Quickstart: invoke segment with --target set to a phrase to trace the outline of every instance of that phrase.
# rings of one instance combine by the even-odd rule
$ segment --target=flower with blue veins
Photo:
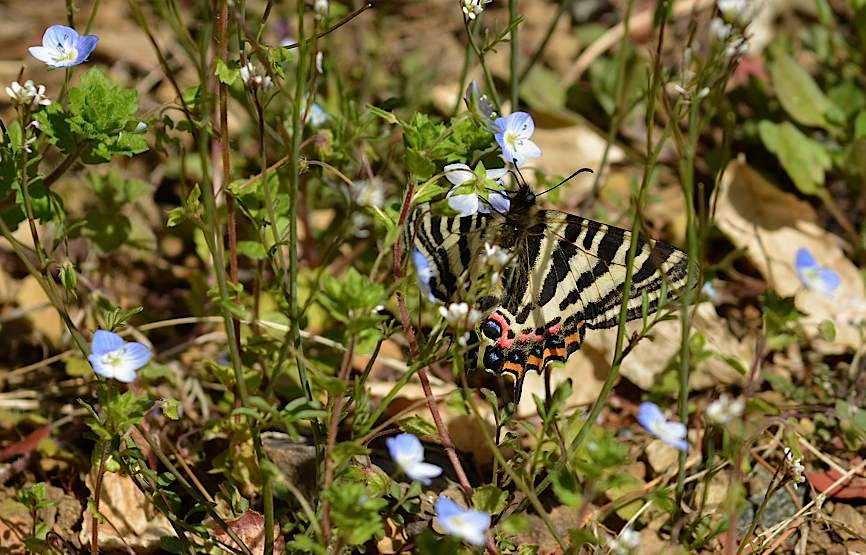
[[[310,124],[313,127],[320,127],[328,122],[329,116],[325,110],[317,103],[310,104],[310,107],[307,116],[306,122]]]
[[[491,209],[502,215],[510,210],[510,199],[501,191],[497,190],[489,191],[494,186],[501,186],[503,178],[507,172],[506,168],[485,169],[483,164],[479,164],[474,171],[468,165],[460,163],[448,164],[443,168],[446,178],[453,186],[449,191],[446,198],[449,206],[462,217],[471,216],[479,212],[484,213],[490,213]]]
[[[534,122],[530,114],[523,112],[514,112],[508,116],[497,118],[494,123],[494,137],[501,148],[506,162],[513,163],[517,166],[522,166],[528,158],[536,158],[541,156],[541,150],[531,139],[534,129]]]
[[[435,504],[436,515],[442,527],[448,534],[462,539],[476,546],[483,546],[486,541],[486,533],[491,523],[491,517],[488,513],[472,509],[465,509],[461,507],[449,497],[440,494]]]
[[[53,68],[66,67],[71,67],[85,62],[96,46],[99,39],[94,35],[79,35],[74,29],[61,25],[52,25],[44,33],[42,46],[29,47],[29,51],[32,56]]]
[[[688,444],[686,440],[687,430],[686,426],[680,422],[666,420],[662,412],[658,406],[651,402],[642,402],[637,415],[637,420],[645,429],[658,438],[664,443],[681,451],[688,452]]]
[[[403,473],[409,478],[420,482],[425,485],[429,485],[433,479],[442,473],[442,468],[433,464],[424,462],[424,451],[420,440],[412,434],[404,433],[385,440],[390,453],[391,457]]]
[[[108,378],[113,378],[125,383],[130,383],[136,380],[138,370],[147,364],[152,356],[151,350],[144,344],[137,342],[126,342],[118,334],[103,330],[97,330],[94,334],[91,345],[91,354],[88,358],[96,374]]]
[[[835,291],[841,283],[841,279],[839,274],[830,269],[819,264],[817,262],[809,250],[805,248],[801,248],[796,252],[795,263],[795,269],[801,281],[806,288],[817,292],[828,297],[832,297]]]

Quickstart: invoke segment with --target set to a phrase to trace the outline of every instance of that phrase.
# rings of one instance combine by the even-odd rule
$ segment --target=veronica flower
[[[683,423],[674,421],[667,421],[660,409],[657,405],[651,402],[644,402],[640,405],[637,417],[638,422],[648,431],[666,444],[684,452],[688,451],[688,444],[685,439],[687,432],[687,428]]]
[[[386,441],[391,457],[405,475],[426,485],[431,484],[431,479],[441,475],[442,469],[438,466],[424,462],[424,452],[420,440],[412,434],[404,433],[391,438],[387,438]]]
[[[314,127],[319,127],[323,125],[328,121],[329,117],[326,111],[317,103],[314,103],[310,106],[306,120],[307,123]]]
[[[800,279],[807,289],[813,290],[827,297],[832,297],[835,291],[841,283],[841,278],[836,272],[818,264],[808,249],[804,248],[800,248],[796,253],[795,264],[795,269]]]
[[[792,480],[795,490],[799,484],[805,481],[804,473],[805,469],[801,462],[801,458],[795,458],[793,453],[789,447],[784,448],[785,458],[786,472]]]
[[[433,294],[430,287],[430,281],[434,274],[434,270],[425,256],[417,247],[413,247],[412,256],[416,271],[416,276],[422,293],[431,301],[436,302],[437,300]]]
[[[534,129],[534,122],[531,116],[525,112],[514,112],[508,116],[497,118],[494,123],[494,137],[501,148],[506,162],[513,163],[517,166],[522,166],[528,158],[536,158],[541,156],[541,150],[531,139]]]
[[[126,342],[117,334],[103,330],[97,330],[94,334],[91,345],[92,354],[87,357],[94,370],[99,375],[108,378],[113,378],[125,383],[130,383],[136,380],[136,371],[148,363],[152,355],[151,350],[143,344],[138,342]]]
[[[488,513],[471,509],[465,509],[456,504],[453,500],[446,496],[440,494],[435,504],[436,517],[448,534],[458,537],[476,546],[483,546],[486,540],[485,536],[491,522],[491,517]]]
[[[494,184],[501,186],[503,177],[508,171],[504,168],[499,168],[486,170],[481,163],[473,170],[466,164],[456,163],[447,165],[444,168],[446,179],[455,186],[447,193],[448,205],[463,217],[473,215],[478,212],[489,213],[492,207],[498,213],[508,212],[510,208],[510,200],[502,191],[494,191],[485,196],[488,186]],[[480,196],[478,189],[484,191]],[[486,197],[486,202],[480,199]]]
[[[85,62],[94,49],[99,39],[94,35],[80,35],[72,28],[60,25],[52,25],[44,33],[42,46],[29,47],[29,51],[32,56],[52,67],[71,67]]]
[[[618,555],[626,555],[636,550],[640,545],[640,534],[627,525],[620,532],[616,538],[612,538],[607,541],[607,546],[611,553]]]

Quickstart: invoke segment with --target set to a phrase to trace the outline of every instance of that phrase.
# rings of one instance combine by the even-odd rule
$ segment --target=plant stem
[[[556,13],[549,24],[542,41],[533,53],[520,75],[519,81],[523,81],[540,58],[547,46],[558,23],[568,6],[570,0],[561,0]]]

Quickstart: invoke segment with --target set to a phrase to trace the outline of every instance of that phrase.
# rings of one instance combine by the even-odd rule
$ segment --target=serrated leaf
[[[416,415],[400,421],[398,423],[399,428],[404,432],[413,434],[417,436],[435,436],[437,431],[434,425],[419,416]]]
[[[820,127],[833,131],[835,126],[828,120],[827,114],[835,108],[832,102],[821,90],[807,71],[790,56],[784,53],[776,56],[770,65],[769,70],[776,95],[785,111],[797,122],[804,125]]]
[[[240,76],[240,72],[236,62],[232,62],[228,65],[221,59],[217,59],[216,63],[215,72],[214,72],[221,82],[229,86],[234,84]]]

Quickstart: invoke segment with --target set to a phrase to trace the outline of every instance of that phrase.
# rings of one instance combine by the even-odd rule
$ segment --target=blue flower
[[[438,466],[424,462],[424,451],[420,441],[415,435],[404,433],[385,440],[392,458],[405,475],[426,485],[431,484],[431,479],[441,475],[442,469]]]
[[[94,50],[99,39],[94,35],[80,35],[72,28],[60,25],[51,25],[44,34],[42,46],[29,47],[29,51],[32,56],[52,67],[71,67],[83,63]]]
[[[522,112],[514,112],[508,116],[497,118],[494,123],[495,138],[502,150],[506,162],[513,163],[517,166],[522,166],[528,158],[536,158],[541,156],[541,150],[531,139],[534,129],[534,121],[528,113]]]
[[[688,452],[688,444],[685,438],[687,434],[687,427],[682,423],[674,421],[667,421],[658,406],[651,402],[644,402],[640,405],[637,417],[638,422],[648,431],[666,444],[684,452]]]
[[[328,121],[329,116],[325,110],[317,103],[314,103],[310,106],[306,121],[313,127],[320,127]]]
[[[841,283],[841,278],[836,272],[820,265],[816,261],[809,250],[805,248],[801,248],[796,252],[795,264],[795,268],[798,275],[803,284],[808,288],[828,297],[832,297],[835,291]]]
[[[146,365],[151,358],[152,354],[149,348],[142,343],[125,341],[117,334],[103,330],[97,330],[94,334],[91,345],[92,354],[87,357],[94,370],[99,375],[108,378],[113,378],[125,383],[130,383],[136,380],[136,371]]]
[[[453,500],[446,496],[440,494],[435,504],[436,515],[441,525],[448,534],[458,537],[476,546],[483,546],[486,541],[486,534],[491,522],[490,514],[472,509],[465,509],[456,504]]]
[[[430,279],[435,276],[435,271],[423,253],[417,247],[413,247],[412,256],[416,271],[416,275],[421,291],[429,300],[434,302],[437,300],[433,294],[430,287]]]

